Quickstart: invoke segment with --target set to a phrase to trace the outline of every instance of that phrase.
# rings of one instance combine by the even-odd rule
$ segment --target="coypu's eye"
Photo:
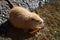
[[[41,24],[42,22],[39,20],[37,20],[33,18],[32,17],[31,21],[38,22]]]
[[[32,18],[31,20],[33,21],[36,20]]]
[[[32,18],[31,21],[39,22],[39,20],[34,20],[36,19]]]

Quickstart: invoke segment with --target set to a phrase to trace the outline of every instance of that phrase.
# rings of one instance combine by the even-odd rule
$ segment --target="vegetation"
[[[40,33],[41,33],[39,37],[40,37],[39,40],[60,40],[60,2],[59,4],[60,1],[58,0],[58,2],[57,0],[55,4],[48,4],[44,6],[46,7],[42,8],[37,8],[36,11],[44,20],[46,24],[45,28],[40,31]],[[38,40],[38,39],[37,38],[37,40]]]

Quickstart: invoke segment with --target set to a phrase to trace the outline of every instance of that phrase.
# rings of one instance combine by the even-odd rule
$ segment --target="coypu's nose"
[[[43,19],[40,19],[39,24],[42,24],[43,23]]]

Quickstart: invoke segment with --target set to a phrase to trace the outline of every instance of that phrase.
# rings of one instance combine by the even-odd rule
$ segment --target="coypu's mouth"
[[[29,31],[31,32],[28,33],[32,34],[36,34],[35,33],[39,32],[39,30],[44,29],[44,27],[45,23],[44,23],[40,25],[39,25],[35,28]]]

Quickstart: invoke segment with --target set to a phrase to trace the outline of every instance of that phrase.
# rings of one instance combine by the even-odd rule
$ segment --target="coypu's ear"
[[[34,13],[38,14],[39,13],[35,10],[30,12]]]
[[[35,14],[33,13],[37,14],[38,14],[38,13],[34,11],[31,13]]]
[[[31,12],[34,13],[36,12]]]

